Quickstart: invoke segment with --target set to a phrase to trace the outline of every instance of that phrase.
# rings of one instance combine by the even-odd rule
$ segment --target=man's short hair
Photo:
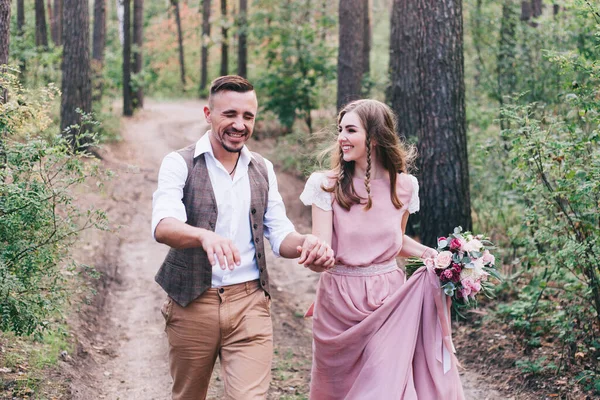
[[[209,104],[211,104],[211,97],[215,94],[222,91],[232,91],[240,93],[248,92],[254,90],[253,85],[246,79],[240,76],[234,75],[228,75],[226,76],[222,76],[212,81],[210,89]]]

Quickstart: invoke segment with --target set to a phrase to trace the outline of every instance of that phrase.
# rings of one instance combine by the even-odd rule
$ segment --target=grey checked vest
[[[205,252],[202,247],[185,249],[177,249],[171,248],[156,276],[155,280],[175,302],[184,307],[190,303],[211,287],[212,273],[212,267]],[[188,175],[183,191],[183,202],[187,215],[187,224],[213,231],[216,225],[218,210],[204,155],[194,158],[195,143],[177,152],[185,159],[188,169]],[[260,274],[260,285],[269,294],[268,272],[266,266],[263,239],[263,218],[267,207],[269,186],[267,169],[264,159],[256,153],[252,153],[253,157],[248,167],[248,174],[250,182],[251,198],[249,214],[252,236],[255,245],[256,259]]]

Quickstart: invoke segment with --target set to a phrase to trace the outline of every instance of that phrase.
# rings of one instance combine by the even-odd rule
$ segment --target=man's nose
[[[245,130],[245,126],[244,122],[242,118],[237,118],[235,120],[234,119],[233,128],[239,131],[241,131]]]

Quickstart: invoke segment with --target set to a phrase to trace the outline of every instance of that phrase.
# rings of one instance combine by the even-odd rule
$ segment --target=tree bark
[[[543,9],[543,1],[541,0],[531,0],[531,3],[532,17],[536,18],[542,15]]]
[[[123,0],[123,36],[124,40],[123,47],[123,94],[123,114],[126,116],[133,116],[133,102],[131,86],[131,68],[132,64],[131,53],[131,0]]]
[[[103,75],[104,53],[106,45],[106,0],[94,0],[94,16],[93,39],[92,64],[93,76],[94,76],[93,83],[94,87],[93,100],[95,102],[100,102],[102,97],[103,89]]]
[[[227,0],[221,0],[221,9],[222,27],[221,31],[222,35],[221,54],[221,62],[220,75],[223,76],[228,75],[228,39],[227,16]]]
[[[48,48],[48,39],[46,19],[45,11],[44,0],[35,0],[35,8],[36,28],[36,32],[35,36],[36,42],[36,46],[46,49]]]
[[[55,20],[56,38],[55,44],[58,46],[62,45],[63,27],[64,14],[63,13],[63,0],[54,0],[54,7],[53,11],[55,16]]]
[[[185,91],[186,80],[185,73],[184,51],[183,42],[182,28],[180,14],[179,4],[179,0],[171,0],[171,2],[176,21],[178,36],[179,51],[180,73],[181,81]]]
[[[240,5],[239,16],[239,35],[238,58],[238,75],[243,77],[247,77],[247,31],[248,27],[247,18],[247,0],[240,0],[239,7]]]
[[[91,112],[91,83],[89,37],[89,12],[87,0],[64,0],[64,13],[63,17],[64,27],[62,41],[64,45],[63,51],[62,76],[61,121],[61,130],[71,142],[73,150],[81,150],[83,143],[77,142],[74,133],[64,131],[71,126],[81,123],[81,115],[75,110],[78,108],[87,113]],[[86,131],[83,126],[81,131]]]
[[[338,110],[351,101],[361,97],[361,87],[364,65],[363,57],[364,53],[364,0],[339,0],[339,46],[337,72],[338,73],[337,84],[337,106]]]
[[[9,49],[10,41],[10,24],[11,4],[11,0],[0,0],[0,65],[8,64]],[[0,103],[6,103],[8,100],[8,96],[7,89],[0,86]],[[0,146],[3,142],[3,137],[4,133],[0,131]]]
[[[436,245],[437,237],[451,233],[456,226],[461,226],[466,230],[471,229],[470,200],[466,132],[463,43],[462,1],[444,0],[428,3],[394,0],[391,24],[392,28],[390,42],[390,74],[391,86],[388,94],[395,112],[399,117],[399,134],[405,137],[418,136],[421,210],[420,214],[421,242],[431,246]]]
[[[531,3],[527,0],[523,0],[521,3],[521,18],[520,16],[521,21],[529,21],[531,18],[532,14],[532,10]]]
[[[144,94],[141,76],[143,65],[143,16],[144,0],[134,0],[133,32],[133,42],[135,46],[135,49],[133,53],[133,72],[136,76],[137,85],[134,94],[134,108],[143,108],[144,98]]]
[[[210,36],[210,22],[211,4],[211,0],[203,0],[202,4],[203,10],[202,37],[201,62],[201,71],[200,92],[203,93],[206,89],[208,81],[208,44]]]
[[[363,76],[368,76],[370,73],[370,56],[372,37],[372,31],[371,26],[370,15],[371,11],[370,0],[363,0],[364,4],[364,9],[363,14],[364,18],[364,22],[363,53]]]
[[[25,19],[24,6],[24,0],[17,0],[17,35],[22,36],[24,32]]]
[[[516,60],[516,34],[517,14],[516,5],[513,0],[504,0],[502,7],[502,15],[500,31],[499,48],[497,60],[498,96],[499,103],[502,107],[504,96],[512,94],[516,88],[515,64]],[[503,123],[501,120],[501,128],[504,129]]]

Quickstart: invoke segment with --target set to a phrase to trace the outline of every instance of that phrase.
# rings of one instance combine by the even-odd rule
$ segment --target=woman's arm
[[[398,255],[402,257],[410,257],[429,258],[437,256],[437,251],[420,243],[415,240],[404,234],[402,247]],[[405,213],[402,219],[402,232],[404,233],[405,231],[409,215],[409,213]]]
[[[313,204],[312,206],[312,234],[317,237],[323,242],[330,246],[332,241],[333,221],[333,211],[326,211]],[[304,265],[315,272],[321,272],[333,266],[335,259],[332,263],[328,263],[324,266],[311,265]]]

